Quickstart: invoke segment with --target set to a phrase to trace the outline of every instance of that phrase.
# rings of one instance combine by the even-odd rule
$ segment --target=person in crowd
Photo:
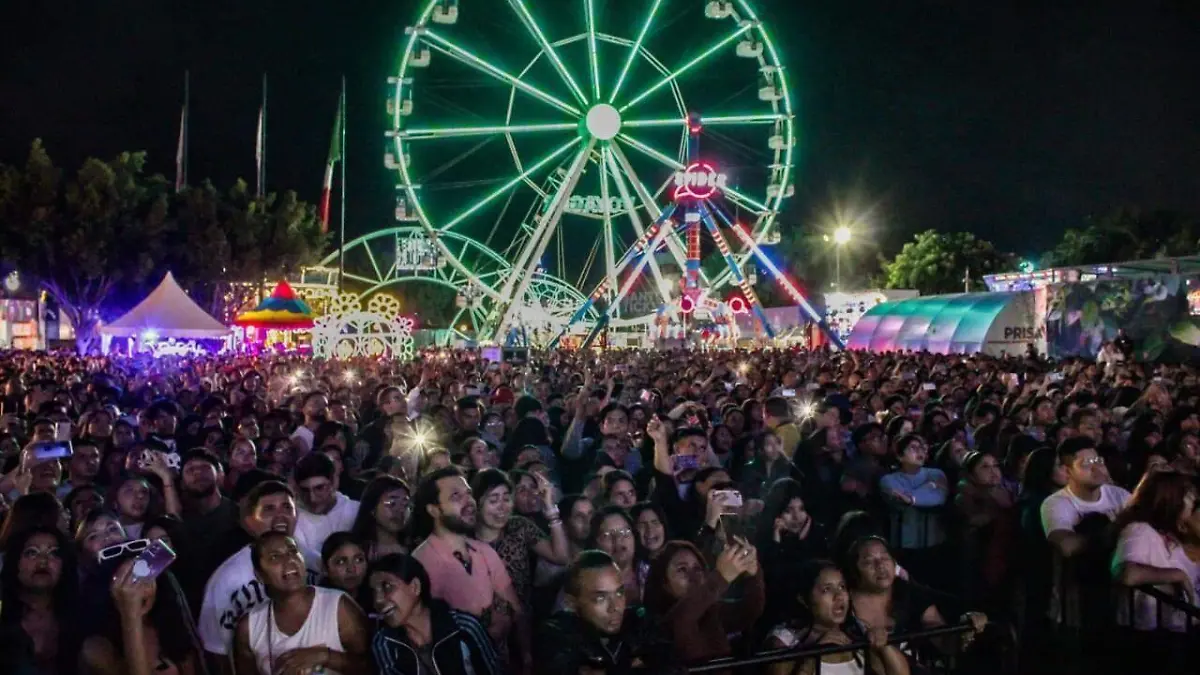
[[[728,635],[751,629],[760,616],[765,606],[765,592],[756,549],[743,538],[731,538],[718,556],[713,569],[709,570],[700,551],[690,542],[671,541],[651,566],[645,588],[645,604],[648,615],[660,625],[671,642],[674,658],[683,663],[699,662],[732,655]],[[730,584],[744,576],[743,596],[735,601],[723,601]]]
[[[534,672],[538,675],[555,675],[562,673],[604,672],[609,673],[630,672],[633,667],[660,668],[669,663],[667,644],[655,639],[655,634],[629,602],[619,566],[608,554],[598,550],[586,550],[576,557],[567,570],[565,585],[565,609],[554,614],[542,625],[536,644],[538,649]]]
[[[963,477],[960,481],[954,503],[955,514],[962,528],[963,547],[961,559],[967,597],[976,602],[985,598],[988,606],[995,606],[1000,599],[994,595],[1003,591],[1003,584],[1008,576],[1009,558],[1016,532],[1015,496],[1003,485],[1000,464],[995,457],[979,452],[970,452],[963,463]]]
[[[1130,498],[1130,492],[1110,483],[1103,458],[1098,454],[1095,441],[1088,435],[1075,435],[1060,444],[1057,451],[1058,459],[1066,469],[1067,485],[1045,499],[1040,508],[1043,529],[1050,544],[1064,557],[1069,558],[1081,552],[1089,544],[1084,535],[1075,531],[1076,527],[1087,514],[1100,514],[1112,520]]]
[[[337,532],[326,539],[321,552],[322,565],[325,571],[323,583],[325,587],[341,590],[356,601],[364,600],[365,594],[365,584],[368,561],[362,543],[350,532]]]
[[[234,633],[233,657],[238,673],[256,673],[270,675],[319,671],[350,675],[370,673],[369,630],[365,616],[357,604],[342,591],[313,586],[307,582],[305,560],[295,539],[285,532],[269,531],[259,536],[251,546],[250,557],[255,573],[265,590],[267,601],[255,607],[238,619]]]
[[[802,565],[794,581],[776,588],[794,589],[794,596],[788,599],[793,605],[789,620],[774,626],[766,640],[766,649],[796,649],[804,647],[841,647],[868,640],[871,647],[865,656],[856,652],[835,653],[800,662],[786,661],[773,664],[768,668],[769,675],[812,675],[817,672],[816,659],[820,659],[820,672],[835,675],[864,675],[869,672],[881,675],[907,675],[911,672],[907,659],[897,646],[887,644],[888,630],[882,626],[874,627],[857,620],[851,615],[849,594],[843,573],[834,562],[813,558]]]
[[[297,540],[310,550],[321,550],[325,540],[334,532],[351,530],[358,513],[360,504],[336,490],[336,468],[332,460],[323,453],[314,452],[304,456],[296,465],[293,478],[298,490],[300,511],[297,515],[296,532]]]
[[[77,672],[80,637],[72,612],[77,600],[78,579],[73,550],[66,536],[57,528],[36,526],[16,533],[7,541],[4,551],[5,564],[0,573],[0,628],[18,632],[16,653],[5,655],[6,659],[16,665],[15,672],[24,671],[41,675],[68,675]]]
[[[198,627],[203,647],[221,663],[227,664],[232,653],[233,631],[239,619],[252,609],[269,601],[262,581],[257,577],[251,546],[247,544],[223,562],[208,579],[203,592]],[[264,480],[253,487],[241,501],[240,524],[253,541],[269,531],[293,536],[296,525],[296,508],[293,493],[285,484],[276,480]],[[314,584],[320,577],[320,555],[301,548],[306,576],[305,583]]]
[[[224,482],[222,487],[226,493],[232,493],[239,477],[257,467],[258,459],[258,447],[254,438],[244,437],[239,436],[230,443],[228,468],[224,473]]]
[[[637,503],[637,491],[633,477],[628,473],[620,469],[607,472],[602,479],[602,491],[605,503],[615,505],[629,510]]]
[[[399,478],[384,474],[377,476],[370,481],[364,490],[358,513],[350,530],[364,546],[369,560],[376,560],[392,553],[407,553],[411,550],[409,529],[411,512],[410,505],[411,492],[408,484]]]
[[[122,553],[110,585],[111,604],[105,613],[107,619],[102,630],[83,639],[80,659],[89,671],[98,675],[191,675],[204,672],[203,658],[186,603],[170,573],[166,570],[158,577],[140,577],[136,573],[134,553]]]
[[[1179,593],[1191,605],[1200,607],[1200,562],[1190,559],[1184,544],[1192,535],[1191,522],[1197,509],[1198,487],[1190,476],[1174,472],[1162,471],[1148,474],[1141,480],[1125,507],[1116,517],[1114,524],[1119,536],[1112,562],[1112,573],[1115,580],[1124,586],[1167,585],[1169,592]],[[1124,595],[1118,607],[1118,621],[1124,625],[1132,625],[1139,630],[1152,630],[1158,628],[1159,617],[1165,615],[1166,626],[1175,631],[1186,631],[1187,619],[1183,614],[1174,610],[1160,612],[1159,603],[1145,593],[1133,592],[1134,605],[1131,623],[1128,593]]]
[[[452,609],[445,601],[434,598],[431,593],[429,576],[423,565],[414,557],[398,553],[389,553],[370,563],[368,583],[380,624],[371,641],[371,649],[379,675],[407,675],[428,670],[445,675],[501,675],[506,672],[488,634],[477,617],[469,613]]]
[[[849,583],[851,591],[851,608],[856,619],[868,626],[886,628],[890,634],[906,633],[946,626],[946,615],[955,616],[954,599],[896,575],[897,567],[886,542],[878,537],[866,537],[854,543],[839,564]],[[986,615],[976,612],[965,612],[960,618],[971,623],[975,633],[983,632],[987,621]],[[958,645],[945,639],[936,643],[944,652],[951,653],[958,651]]]
[[[502,655],[511,631],[514,627],[520,652],[515,660],[515,667],[524,667],[530,660],[530,645],[523,614],[524,610],[503,562],[492,547],[472,539],[476,529],[478,508],[465,478],[456,467],[433,472],[423,479],[414,498],[414,529],[417,536],[426,538],[412,553],[430,575],[430,591],[433,596],[446,601],[451,607],[479,617]]]
[[[66,533],[69,526],[67,515],[55,497],[49,493],[32,493],[20,497],[13,502],[0,529],[0,551],[6,550],[10,541],[22,532],[37,527],[56,528]]]
[[[547,480],[539,475],[542,491],[543,513],[551,531],[549,538],[529,519],[513,513],[513,487],[506,475],[497,469],[485,469],[475,474],[471,487],[477,503],[477,512],[475,538],[491,545],[504,563],[512,581],[515,592],[523,607],[531,607],[535,559],[543,559],[555,565],[567,565],[569,548],[567,533]]]
[[[307,453],[313,450],[316,432],[323,423],[327,421],[328,396],[320,391],[310,391],[301,398],[301,410],[304,420],[303,424],[295,429],[289,437],[301,454]]]
[[[62,506],[68,516],[69,522],[68,532],[73,532],[78,525],[88,513],[94,510],[103,508],[105,504],[102,488],[98,485],[79,486],[63,497]]]
[[[756,548],[759,564],[762,568],[764,585],[768,588],[783,588],[793,574],[796,562],[826,557],[829,552],[828,529],[806,510],[802,487],[799,482],[790,478],[784,478],[775,482],[767,493],[763,510],[758,514]],[[768,595],[765,613],[768,622],[775,622],[784,606],[790,605],[791,601],[781,596]]]
[[[72,490],[79,487],[90,487],[96,484],[101,468],[102,454],[99,446],[95,441],[84,439],[77,439],[73,444],[73,453],[66,464],[68,478],[58,488],[57,495],[61,500]]]
[[[666,529],[666,516],[661,507],[652,502],[641,502],[634,505],[630,512],[635,524],[637,533],[637,542],[641,549],[651,561],[661,552],[667,542]]]
[[[638,553],[635,526],[628,512],[618,506],[607,506],[593,512],[588,538],[585,548],[601,550],[611,556],[621,571],[622,579],[625,584],[627,599],[635,604],[641,604],[650,566]]]
[[[946,503],[949,493],[947,478],[941,470],[927,467],[928,450],[924,440],[915,434],[908,434],[897,439],[895,448],[899,469],[880,479],[880,491],[885,496],[891,513],[892,531],[898,537],[900,562],[919,578],[938,579],[942,565],[942,557],[945,535],[940,512],[933,509]]]

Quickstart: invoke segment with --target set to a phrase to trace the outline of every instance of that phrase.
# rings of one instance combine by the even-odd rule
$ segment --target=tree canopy
[[[1200,252],[1200,221],[1196,217],[1169,210],[1144,210],[1134,207],[1122,207],[1101,217],[1089,219],[1083,227],[1067,229],[1061,240],[1042,260],[1044,266],[1082,265],[1177,256],[1194,255]]]
[[[83,352],[95,348],[98,323],[128,309],[116,297],[140,299],[170,270],[195,300],[219,317],[222,304],[237,281],[258,281],[283,275],[316,258],[324,244],[314,208],[299,200],[293,191],[256,198],[241,180],[224,193],[206,182],[175,193],[163,176],[145,174],[145,152],[128,152],[106,161],[89,157],[72,175],[54,165],[40,140],[34,140],[24,167],[0,165],[0,259],[26,276],[37,280],[76,328],[77,345]]]
[[[923,295],[962,292],[965,287],[964,281],[969,273],[972,290],[983,290],[983,275],[1009,271],[1014,261],[1013,256],[997,251],[991,242],[976,238],[973,234],[964,232],[941,233],[931,229],[918,234],[891,260],[881,260],[883,286],[892,289],[916,289]]]

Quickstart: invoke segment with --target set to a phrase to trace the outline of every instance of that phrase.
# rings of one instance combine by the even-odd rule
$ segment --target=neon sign
[[[676,172],[674,179],[675,190],[673,197],[676,201],[687,198],[702,200],[710,199],[727,186],[727,175],[723,173],[718,173],[711,164],[704,162],[690,164],[685,171]]]
[[[603,215],[605,211],[603,197],[591,196],[573,195],[568,202],[568,211],[589,215]],[[612,213],[618,213],[632,209],[632,205],[619,197],[609,197],[607,212]]]

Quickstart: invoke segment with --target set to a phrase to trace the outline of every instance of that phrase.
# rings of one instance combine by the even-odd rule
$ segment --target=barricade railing
[[[1191,636],[1200,635],[1200,608],[1181,597],[1178,589],[1174,595],[1155,585],[1131,586],[1118,585],[1118,593],[1121,597],[1118,606],[1118,625],[1141,630],[1168,630],[1173,632],[1186,633]],[[1143,594],[1154,602],[1154,625],[1150,627],[1139,626],[1138,605],[1137,594]],[[1168,617],[1167,613],[1177,613],[1176,617]]]
[[[770,650],[746,657],[727,657],[689,667],[688,672],[695,675],[771,665],[784,662],[815,659],[815,673],[820,674],[822,665],[820,657],[830,655],[870,650],[871,646],[868,642],[858,642],[848,645],[807,647]],[[907,644],[942,637],[965,634],[973,629],[968,623],[888,636],[887,645]]]

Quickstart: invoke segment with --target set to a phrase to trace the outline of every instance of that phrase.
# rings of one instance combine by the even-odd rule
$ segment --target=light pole
[[[851,240],[852,233],[848,227],[842,226],[835,230],[833,239],[835,244],[835,255],[836,263],[835,284],[839,293],[842,289],[840,281],[840,262],[842,247]]]

